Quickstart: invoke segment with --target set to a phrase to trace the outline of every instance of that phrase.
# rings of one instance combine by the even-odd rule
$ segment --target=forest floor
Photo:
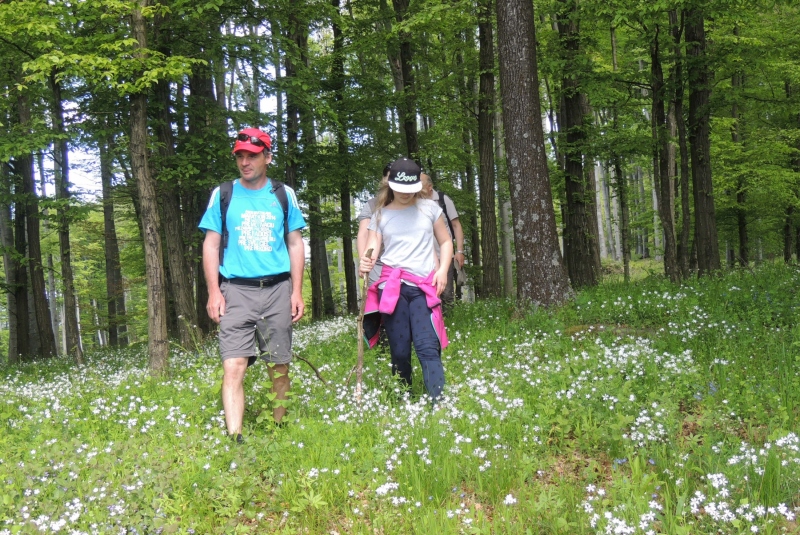
[[[167,378],[150,378],[145,345],[87,355],[87,365],[78,367],[60,358],[0,369],[0,482],[0,533],[149,534],[280,533],[341,534],[549,533],[578,534],[799,533],[796,516],[800,511],[800,271],[795,267],[769,265],[676,285],[650,274],[630,285],[612,281],[578,294],[573,302],[556,310],[521,310],[507,299],[459,305],[448,318],[450,345],[442,354],[447,376],[446,399],[431,410],[416,364],[413,391],[403,393],[391,376],[387,354],[367,351],[362,401],[356,401],[354,379],[345,382],[356,361],[355,319],[348,317],[301,325],[295,332],[295,351],[317,365],[328,384],[323,384],[302,361],[293,365],[293,398],[286,428],[271,426],[268,368],[258,363],[246,377],[245,444],[237,445],[226,436],[219,394],[221,371],[215,342],[196,352],[174,346]]]

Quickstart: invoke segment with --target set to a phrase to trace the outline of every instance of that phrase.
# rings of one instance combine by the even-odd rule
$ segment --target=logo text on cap
[[[405,172],[399,172],[394,179],[394,181],[407,182],[412,182],[417,181],[418,178],[417,175],[408,175],[407,176]]]

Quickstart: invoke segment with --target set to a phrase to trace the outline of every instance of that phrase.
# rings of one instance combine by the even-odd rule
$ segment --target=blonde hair
[[[376,224],[376,229],[380,222],[383,208],[391,203],[394,199],[394,191],[389,187],[388,178],[385,178],[382,182],[380,187],[375,197],[376,199],[375,209],[373,213],[377,213]],[[416,200],[425,199],[422,190],[421,190],[413,195]]]

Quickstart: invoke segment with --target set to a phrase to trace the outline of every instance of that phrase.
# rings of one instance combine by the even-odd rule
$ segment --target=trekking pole
[[[364,277],[364,281],[362,287],[362,301],[357,323],[358,347],[358,356],[356,370],[356,377],[357,381],[356,388],[356,401],[360,403],[362,391],[362,378],[364,354],[364,329],[363,325],[368,287],[369,277],[368,272]],[[367,257],[371,259],[373,249],[369,248],[365,253]]]

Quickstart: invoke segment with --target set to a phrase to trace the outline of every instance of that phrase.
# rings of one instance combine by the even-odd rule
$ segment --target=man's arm
[[[359,226],[357,236],[357,253],[359,258],[362,257],[367,248],[367,244],[369,237],[369,232],[368,228],[370,223],[370,219],[366,218],[359,221]]]
[[[287,242],[290,262],[290,271],[292,283],[291,308],[292,312],[292,321],[297,322],[303,317],[304,311],[304,303],[302,293],[303,276],[305,260],[305,248],[300,230],[296,230],[289,233]]]
[[[443,213],[435,222],[433,228],[435,237],[440,246],[440,256],[439,254],[440,263],[434,275],[432,283],[437,288],[437,295],[441,295],[447,285],[448,275],[451,260],[453,256],[453,243],[447,228]]]
[[[225,313],[225,300],[221,293],[219,285],[219,252],[221,245],[221,235],[215,231],[207,230],[203,244],[203,263],[204,273],[209,295],[207,306],[207,312],[210,318],[216,323],[220,323],[220,319]]]
[[[450,220],[456,242],[456,251],[454,257],[455,262],[457,262],[459,268],[463,266],[465,261],[464,248],[464,235],[462,226],[458,218]]]

